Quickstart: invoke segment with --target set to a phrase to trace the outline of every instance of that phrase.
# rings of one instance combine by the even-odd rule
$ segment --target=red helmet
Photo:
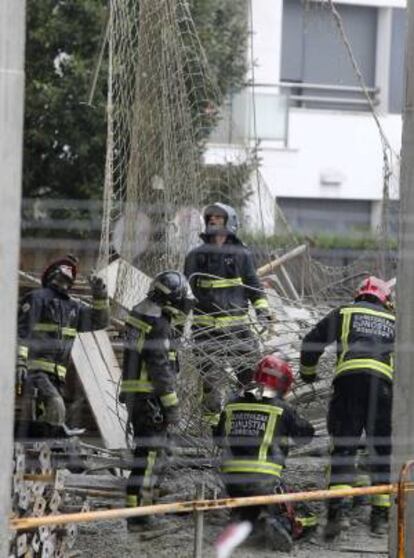
[[[74,282],[76,279],[78,268],[78,259],[70,254],[66,256],[53,261],[46,267],[42,274],[41,278],[42,286],[45,287],[48,283],[50,279],[54,274],[58,270]]]
[[[274,355],[270,355],[263,357],[258,363],[253,378],[255,382],[264,386],[265,390],[268,390],[268,394],[273,395],[278,392],[285,396],[290,389],[294,379],[291,367],[286,361]],[[262,392],[266,397],[266,391]]]
[[[391,297],[391,290],[386,282],[374,276],[370,276],[362,281],[357,290],[355,296],[355,300],[363,296],[368,295],[372,296],[378,299],[383,304],[387,302]]]

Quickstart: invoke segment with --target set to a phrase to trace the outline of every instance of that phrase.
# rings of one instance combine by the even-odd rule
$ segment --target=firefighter
[[[215,203],[206,207],[203,212],[204,231],[200,236],[204,243],[187,253],[184,272],[189,280],[198,301],[194,310],[193,333],[203,386],[203,409],[204,419],[213,427],[217,425],[226,395],[227,383],[224,377],[224,363],[230,361],[239,385],[245,386],[251,379],[252,364],[259,358],[259,342],[249,323],[248,311],[250,302],[254,309],[262,331],[268,328],[271,318],[268,302],[256,273],[251,253],[236,235],[239,225],[237,214],[233,208],[221,203]]]
[[[44,271],[41,278],[42,287],[32,290],[20,302],[18,313],[18,346],[16,387],[17,395],[22,394],[25,401],[23,419],[15,434],[44,437],[61,437],[70,433],[65,424],[66,413],[63,392],[72,347],[77,333],[98,330],[107,327],[109,320],[109,305],[106,287],[102,279],[93,275],[89,279],[92,295],[91,307],[70,297],[70,292],[78,273],[78,261],[73,255],[67,255],[52,262]]]
[[[242,394],[227,404],[222,412],[217,430],[217,442],[223,449],[221,468],[221,475],[230,497],[238,497],[281,493],[286,490],[282,481],[282,475],[288,451],[289,437],[298,445],[309,443],[314,435],[314,429],[311,423],[299,416],[296,412],[285,400],[293,381],[293,375],[290,365],[277,355],[267,355],[259,361],[253,376],[253,381]],[[253,525],[253,534],[269,548],[284,551],[290,551],[292,547],[292,539],[298,537],[302,532],[302,526],[310,527],[316,525],[316,518],[311,516],[304,517],[302,523],[296,518],[292,506],[278,505],[240,507],[236,510],[237,516],[243,521],[250,521]]]
[[[351,487],[355,481],[355,460],[362,435],[365,431],[366,442],[370,455],[370,472],[372,484],[390,483],[391,423],[392,385],[394,370],[393,361],[395,326],[395,316],[392,309],[390,287],[381,279],[371,276],[364,280],[357,289],[353,302],[334,309],[315,326],[303,339],[300,374],[304,381],[313,382],[317,376],[316,367],[325,347],[333,342],[337,342],[337,360],[333,386],[333,394],[330,401],[327,424],[332,443],[331,454],[330,489]],[[348,527],[352,502],[347,499],[329,501],[328,518],[325,533],[327,539],[334,538],[343,529]],[[373,495],[370,520],[371,533],[380,535],[386,533],[390,503],[389,495]]]
[[[123,377],[121,386],[120,399],[127,406],[129,421],[133,428],[135,444],[134,455],[134,465],[127,484],[127,507],[152,504],[154,497],[154,491],[158,485],[158,477],[164,463],[164,453],[168,426],[177,424],[179,420],[179,403],[176,391],[176,382],[178,370],[172,325],[172,320],[179,319],[187,315],[195,304],[195,300],[188,282],[184,275],[177,271],[165,271],[158,274],[151,283],[146,298],[132,309],[126,320],[125,343],[123,363]],[[148,522],[146,518],[128,518],[128,527],[131,531]]]

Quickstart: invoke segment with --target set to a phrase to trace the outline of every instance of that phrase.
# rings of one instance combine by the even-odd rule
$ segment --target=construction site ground
[[[128,533],[125,520],[99,522],[79,525],[79,534],[74,550],[78,551],[81,556],[99,558],[120,558],[132,556],[143,558],[160,558],[174,556],[185,558],[194,558],[195,520],[192,514],[182,515],[172,515],[157,516],[149,528],[144,528],[139,532]],[[387,537],[374,537],[369,534],[369,505],[363,505],[355,509],[350,530],[344,533],[333,543],[327,543],[323,538],[323,527],[325,519],[325,502],[310,503],[312,511],[318,514],[320,524],[317,529],[297,541],[292,552],[288,554],[263,549],[258,541],[246,542],[234,551],[233,558],[268,558],[279,554],[305,558],[316,556],[320,558],[352,558],[372,556],[387,556]],[[206,497],[223,496],[220,480],[212,469],[176,469],[165,480],[165,494],[159,503],[193,499],[197,484],[201,481],[205,482]],[[325,457],[301,457],[292,459],[287,466],[287,479],[291,488],[300,490],[324,488],[324,472],[327,461]],[[230,510],[217,510],[204,513],[203,558],[211,558],[215,556],[214,543],[218,536],[230,521]],[[107,502],[100,501],[100,506],[122,507],[125,503],[120,499]]]

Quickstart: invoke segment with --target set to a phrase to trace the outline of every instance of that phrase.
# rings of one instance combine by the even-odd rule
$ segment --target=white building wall
[[[267,184],[275,196],[284,197],[297,197],[378,200],[382,199],[382,153],[380,137],[372,115],[365,113],[357,113],[291,109],[289,127],[289,150],[281,149],[268,142],[263,142],[260,149],[261,171]],[[383,129],[396,154],[400,152],[402,123],[400,115],[388,115],[380,118]]]

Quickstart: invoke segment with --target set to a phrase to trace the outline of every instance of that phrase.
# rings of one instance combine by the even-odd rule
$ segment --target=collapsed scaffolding
[[[218,200],[234,204],[234,192],[253,189],[258,199],[273,198],[257,167],[257,147],[251,141],[223,147],[221,158],[211,157],[209,138],[220,119],[220,107],[224,98],[215,84],[185,0],[140,0],[112,0],[109,30],[108,133],[102,236],[98,268],[107,279],[111,277],[114,315],[122,319],[127,311],[143,297],[151,276],[166,268],[182,269],[185,254],[197,243],[200,230],[200,209],[204,203]],[[329,267],[315,261],[308,246],[301,246],[273,199],[271,204],[259,204],[259,211],[269,213],[274,221],[274,228],[289,239],[287,250],[269,250],[265,238],[251,247],[260,257],[259,275],[262,279],[275,319],[269,335],[260,342],[260,353],[283,352],[297,369],[302,335],[334,304],[349,300],[361,279],[370,274],[379,274],[384,268],[384,250],[368,263],[363,256],[347,267]],[[194,340],[188,327],[182,338],[180,349],[182,371],[178,382],[184,417],[174,433],[185,454],[196,448],[199,467],[210,467],[215,454],[199,409],[199,359],[206,359],[216,366],[224,347],[194,351]],[[324,425],[334,354],[330,353],[321,362],[318,382],[312,388],[297,380],[291,396],[294,403],[312,419],[325,452],[328,444]],[[16,484],[17,506],[23,516],[32,513],[43,515],[46,504],[52,512],[58,509],[52,492],[45,491],[52,504],[40,503],[43,496]],[[225,361],[221,362],[223,390],[229,390],[236,382],[233,372],[241,357],[233,352],[231,340],[227,344]],[[116,385],[112,385],[111,398],[105,400],[104,408],[119,415]],[[50,548],[49,539],[54,533],[42,532],[43,540],[31,542],[34,552]],[[72,544],[73,533],[65,531],[54,551]],[[16,452],[17,484],[28,471]],[[122,332],[118,328],[112,340],[118,348],[122,342]],[[258,357],[257,352],[243,356],[253,367]],[[32,474],[45,474],[45,465],[41,463]],[[129,468],[117,454],[115,466]],[[250,326],[257,329],[256,319],[252,313]],[[242,214],[243,208],[238,196],[236,206]],[[180,463],[171,459],[171,468]],[[41,454],[42,448],[36,447],[32,450]],[[241,138],[236,129],[232,137]],[[121,426],[127,435],[124,420]]]

